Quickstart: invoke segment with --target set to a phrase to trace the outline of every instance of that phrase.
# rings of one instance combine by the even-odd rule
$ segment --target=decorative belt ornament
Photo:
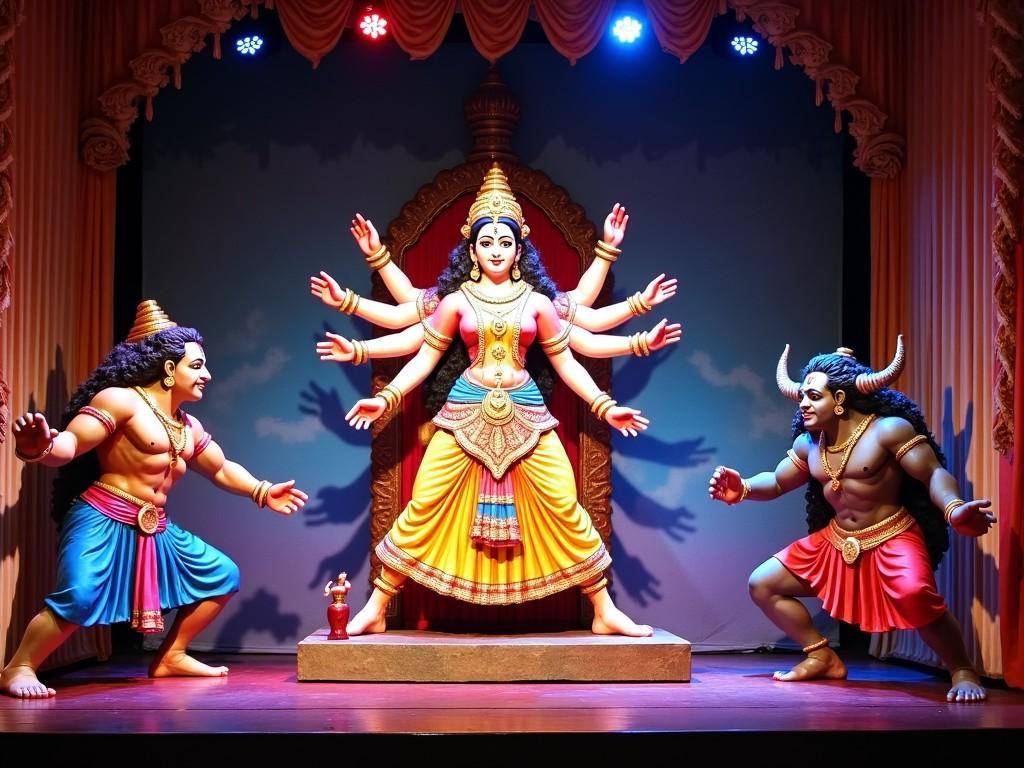
[[[850,531],[840,528],[833,517],[824,531],[825,538],[839,551],[846,565],[853,565],[859,558],[862,552],[875,548],[907,530],[915,524],[914,518],[903,507],[896,513],[873,525],[858,531]]]
[[[159,526],[159,514],[156,506],[149,502],[145,502],[139,509],[137,515],[137,525],[139,530],[146,535],[151,535],[155,533]]]
[[[482,412],[485,420],[489,423],[496,426],[503,426],[512,420],[516,414],[513,403],[506,390],[499,388],[489,390],[482,403]]]

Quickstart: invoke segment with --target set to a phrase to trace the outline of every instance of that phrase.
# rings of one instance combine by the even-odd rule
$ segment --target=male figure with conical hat
[[[56,693],[37,679],[38,666],[79,627],[127,621],[140,632],[162,632],[164,611],[177,608],[177,616],[149,669],[150,676],[224,676],[228,668],[209,666],[186,654],[190,641],[215,618],[239,586],[239,569],[227,556],[167,519],[163,508],[170,490],[190,465],[228,492],[250,496],[256,504],[288,516],[302,507],[308,497],[290,481],[274,484],[256,479],[243,466],[230,461],[198,420],[180,410],[183,403],[200,401],[211,377],[198,331],[174,324],[154,301],[140,303],[135,323],[126,340],[115,347],[70,398],[62,431],[51,429],[43,413],[25,413],[13,425],[17,457],[26,462],[62,468],[55,486],[55,510],[61,515],[57,587],[44,601],[46,606],[32,619],[13,658],[0,675],[0,692],[20,698],[45,698]]]
[[[710,497],[731,505],[746,500],[771,500],[806,483],[808,534],[756,568],[748,580],[751,598],[781,630],[802,645],[807,657],[788,672],[775,672],[776,681],[846,678],[846,666],[814,627],[807,609],[795,598],[817,596],[831,616],[872,632],[914,628],[937,654],[952,675],[948,701],[975,702],[987,697],[963,644],[960,627],[937,590],[932,572],[948,547],[948,526],[964,536],[981,536],[995,521],[988,499],[964,501],[918,406],[900,392],[886,388],[901,372],[905,357],[901,336],[893,362],[879,373],[858,362],[846,348],[812,358],[801,373],[802,383],[791,381],[787,370],[788,344],[777,366],[777,382],[782,394],[800,404],[794,420],[795,442],[774,471],[743,478],[733,469],[717,466],[709,482]]]

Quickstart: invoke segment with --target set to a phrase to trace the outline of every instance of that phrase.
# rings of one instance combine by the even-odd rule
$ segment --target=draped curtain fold
[[[285,33],[293,47],[317,67],[321,59],[335,47],[350,18],[354,3],[353,0],[302,0],[298,2],[287,0],[277,0],[275,6]]]
[[[993,184],[991,154],[993,132],[990,97],[985,86],[989,57],[989,33],[977,20],[972,4],[946,0],[940,2],[907,4],[906,115],[907,153],[902,192],[873,185],[879,227],[872,240],[891,239],[894,254],[897,239],[906,244],[906,261],[874,254],[872,279],[875,290],[874,360],[879,361],[892,352],[894,330],[902,330],[908,337],[908,364],[899,386],[917,401],[946,454],[949,470],[955,475],[966,498],[994,498],[998,491],[999,459],[992,442],[994,330],[991,192]],[[936,577],[954,615],[960,620],[969,651],[986,674],[999,675],[1002,670],[998,617],[999,530],[994,529],[978,540],[951,533],[951,547]],[[873,648],[879,653],[935,664],[936,658],[914,631],[876,638]],[[888,226],[902,220],[902,234]],[[903,216],[888,217],[902,206]]]
[[[714,17],[726,10],[724,0],[692,0],[676,3],[660,2],[656,0],[645,0],[645,8],[653,30],[660,45],[663,49],[683,62],[693,54],[703,43],[706,38]]]
[[[12,304],[0,320],[0,369],[9,377],[11,410],[16,415],[33,406],[57,422],[72,390],[100,361],[112,343],[114,226],[116,210],[116,173],[99,173],[81,163],[77,143],[79,120],[95,108],[94,100],[107,84],[129,73],[128,63],[145,47],[159,43],[161,26],[196,9],[192,0],[164,0],[158,4],[121,0],[84,3],[73,0],[34,0],[23,7],[24,17],[14,36],[14,142],[12,227],[14,234]],[[2,450],[0,462],[0,657],[9,658],[28,621],[41,606],[41,598],[52,588],[55,571],[56,530],[49,513],[52,471],[17,462],[11,450]],[[78,633],[50,659],[55,664],[109,653],[109,635],[105,628]]]

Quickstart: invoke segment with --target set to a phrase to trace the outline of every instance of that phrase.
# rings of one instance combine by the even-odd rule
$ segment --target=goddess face
[[[521,255],[522,249],[517,243],[512,229],[509,225],[500,222],[495,224],[488,223],[480,228],[475,242],[470,245],[471,255],[475,257],[483,274],[495,283],[501,283],[509,278],[509,272]]]

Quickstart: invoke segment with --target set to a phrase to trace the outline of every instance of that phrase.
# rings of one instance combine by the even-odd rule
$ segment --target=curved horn
[[[856,388],[863,394],[871,394],[887,386],[899,376],[905,363],[905,352],[902,335],[898,335],[895,354],[891,362],[883,371],[867,374],[859,374],[856,379]]]
[[[799,388],[799,384],[791,379],[788,372],[788,357],[791,346],[787,344],[777,364],[776,377],[776,382],[781,394],[791,400],[798,402],[800,401]]]

